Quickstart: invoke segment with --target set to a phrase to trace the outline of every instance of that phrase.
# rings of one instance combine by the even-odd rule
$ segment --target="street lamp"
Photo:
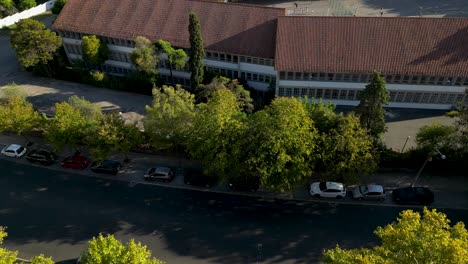
[[[406,140],[400,152],[400,153],[404,153],[403,152],[408,141],[411,137],[409,136],[407,136]]]
[[[421,173],[428,162],[432,161],[432,158],[433,156],[438,154],[441,159],[446,159],[446,156],[440,152],[438,148],[436,147],[434,147],[433,151],[432,151],[429,153],[427,158],[420,169],[415,177],[415,178],[412,184],[411,183],[411,187],[414,187]]]

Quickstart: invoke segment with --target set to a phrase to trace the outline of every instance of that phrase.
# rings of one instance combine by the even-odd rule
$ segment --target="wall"
[[[32,8],[10,16],[4,18],[0,20],[0,28],[4,28],[3,27],[12,25],[19,21],[19,20],[27,18],[38,15],[45,12],[49,10],[53,7],[56,0],[50,0],[50,1]]]

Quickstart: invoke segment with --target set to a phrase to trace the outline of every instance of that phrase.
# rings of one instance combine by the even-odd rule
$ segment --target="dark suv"
[[[50,165],[55,162],[56,156],[53,152],[47,150],[39,149],[35,149],[33,150],[32,150],[27,154],[26,159],[31,162],[35,162],[40,163],[44,165]]]

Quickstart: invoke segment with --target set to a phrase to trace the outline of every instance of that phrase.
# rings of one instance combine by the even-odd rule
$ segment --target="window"
[[[264,65],[265,64],[265,60],[260,58],[259,60],[259,64]]]
[[[258,64],[258,59],[256,58],[252,58],[252,64]]]
[[[306,88],[302,88],[301,91],[301,96],[307,96],[308,92],[308,89]]]
[[[316,96],[318,98],[322,97],[323,91],[323,89],[317,89]]]
[[[411,82],[413,84],[419,83],[418,82],[418,78],[420,77],[416,76],[413,76]]]
[[[246,63],[252,63],[252,58],[250,57],[246,57]]]
[[[405,98],[404,97],[404,102],[412,102],[412,99],[414,95],[415,94],[411,92],[407,92]]]
[[[316,73],[311,73],[311,80],[318,80],[318,74]]]
[[[449,95],[446,102],[448,104],[453,104],[455,103],[456,95],[457,94],[449,94]]]
[[[462,77],[458,77],[457,79],[456,77],[455,85],[457,86],[461,86],[461,85],[463,82],[463,78]]]
[[[440,94],[435,93],[433,94],[431,94],[429,101],[429,103],[436,103],[438,99],[439,95]]]
[[[247,73],[247,80],[251,80],[252,78],[252,74],[251,73]]]
[[[245,76],[245,72],[241,72],[241,77],[242,79],[246,79]]]
[[[209,59],[213,57],[212,53],[210,52],[206,52],[206,57]]]
[[[315,89],[308,89],[308,96],[311,97],[315,97]]]
[[[443,77],[439,77],[438,79],[437,77],[437,85],[444,85],[444,78]]]
[[[299,97],[300,95],[300,89],[298,88],[294,88],[293,91],[293,96],[295,97]]]
[[[415,93],[413,98],[412,102],[419,103],[420,103],[421,98],[422,94],[423,93]]]
[[[406,75],[404,75],[403,78],[402,83],[409,83],[409,80],[410,76]]]
[[[327,76],[327,80],[333,80],[334,74],[332,73],[328,73]]]
[[[309,80],[309,73],[305,73],[304,71],[303,76],[303,80]]]
[[[385,76],[385,80],[387,83],[391,83],[392,79],[393,76],[391,75],[387,75]],[[369,81],[370,83],[370,80]]]
[[[427,83],[431,84],[435,84],[436,80],[436,77],[432,76],[429,78],[429,82]]]
[[[394,80],[393,82],[398,83],[401,81],[401,76],[399,75],[395,75]]]
[[[286,92],[285,96],[290,97],[292,93],[292,89],[290,88],[286,88]]]
[[[458,94],[455,100],[455,103],[461,103],[463,100],[464,95],[462,94]]]
[[[350,79],[350,74],[344,74],[343,77],[343,81],[349,81]]]
[[[441,104],[445,104],[447,100],[448,94],[444,93],[440,95],[439,98],[438,102],[437,103]]]
[[[333,91],[332,89],[332,99],[338,99],[339,90],[334,89]]]
[[[325,75],[326,77],[325,73],[319,73],[319,77],[318,80],[325,80]]]
[[[301,72],[295,72],[295,80],[301,80]]]
[[[349,90],[348,93],[348,100],[355,100],[355,90]]]
[[[256,74],[254,73],[252,77],[253,80],[256,81],[258,80],[258,74]]]
[[[287,80],[293,80],[293,72],[287,72]]]
[[[397,95],[396,100],[394,101],[398,102],[402,102],[405,95],[405,92],[398,92]]]
[[[390,102],[395,101],[396,95],[398,93],[394,92],[390,92],[389,97],[391,98],[389,100]]]
[[[234,63],[238,63],[238,56],[234,55],[233,57],[233,61]]]
[[[280,80],[284,80],[285,78],[285,72],[281,71],[279,74],[279,76]]]
[[[225,61],[225,54],[219,54],[219,60],[221,61]]]
[[[347,90],[341,90],[340,93],[339,99],[342,100],[346,100],[347,92]]]
[[[455,80],[451,77],[449,77],[447,78],[445,83],[447,84],[444,84],[450,86],[454,84],[453,80]]]
[[[427,82],[428,78],[428,76],[421,76],[421,78],[419,82],[421,84],[425,84]]]
[[[244,56],[240,56],[240,62],[245,62],[246,61]]]
[[[270,83],[270,76],[266,75],[265,77],[265,81],[266,83]],[[273,78],[274,78],[274,77],[273,76]]]
[[[226,56],[226,61],[231,62],[232,60],[232,56],[228,54]]]
[[[285,89],[280,87],[278,90],[278,96],[284,96],[285,94]]]
[[[431,93],[424,93],[422,96],[420,103],[427,103],[429,102],[430,94]]]
[[[331,94],[332,90],[330,89],[325,89],[324,93],[323,98],[328,99],[332,98],[331,97]]]
[[[262,75],[259,75],[259,81],[261,82],[265,82],[265,78],[264,77],[266,76]]]
[[[353,74],[352,77],[351,81],[353,82],[357,82],[359,79],[359,75],[357,74]]]

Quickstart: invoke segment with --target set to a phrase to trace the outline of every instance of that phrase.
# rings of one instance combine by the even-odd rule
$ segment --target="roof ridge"
[[[243,3],[225,2],[220,2],[212,0],[185,0],[183,1],[206,2],[215,4],[228,5],[247,6],[255,7],[258,8],[267,9],[284,10],[286,13],[286,8],[277,7],[269,6],[264,6],[252,4]]]

